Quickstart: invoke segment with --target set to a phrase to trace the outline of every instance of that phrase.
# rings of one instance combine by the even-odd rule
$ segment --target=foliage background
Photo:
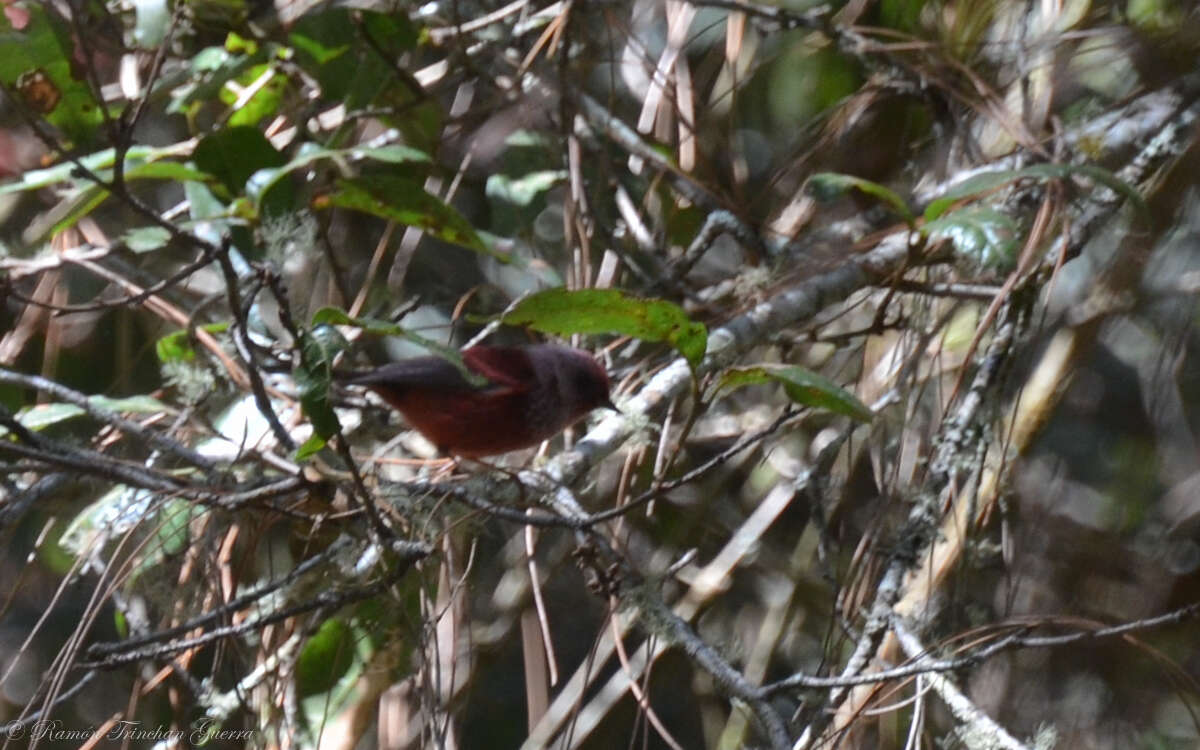
[[[1200,19],[1193,4],[1168,0],[887,0],[767,5],[739,0],[527,3],[109,2],[4,0],[0,32],[0,204],[0,724],[7,747],[62,741],[40,726],[153,746],[155,727],[223,745],[355,747],[1195,747],[1200,506],[1195,315],[1200,270],[1196,148]],[[620,414],[599,414],[541,450],[438,477],[431,447],[367,397],[330,385],[331,367],[437,351],[448,355],[481,332],[495,342],[529,342],[548,330],[595,351],[611,373]]]

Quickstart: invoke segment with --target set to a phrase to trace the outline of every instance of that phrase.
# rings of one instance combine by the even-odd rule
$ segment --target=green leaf
[[[251,56],[240,54],[232,54],[223,47],[214,47],[203,48],[191,58],[188,68],[188,79],[184,84],[175,88],[171,93],[171,102],[166,109],[166,114],[190,114],[203,105],[217,99],[228,81],[235,79],[250,66],[260,61]]]
[[[27,173],[22,181],[0,187],[0,195],[7,193],[33,189],[65,181],[69,181],[80,186],[61,203],[58,209],[63,215],[43,236],[57,233],[70,227],[89,214],[109,197],[109,192],[88,178],[75,176],[75,163],[66,163],[53,168]],[[209,178],[206,174],[177,163],[169,162],[142,162],[140,158],[129,157],[127,161],[124,178],[128,182],[143,179],[163,179],[185,181],[205,180]],[[110,149],[79,160],[102,179],[111,181],[114,171],[101,167],[113,165],[114,157]],[[153,158],[161,158],[169,154],[164,150],[149,154]]]
[[[163,505],[158,514],[159,525],[157,531],[157,535],[160,542],[159,559],[163,556],[170,556],[178,554],[186,549],[190,540],[190,523],[193,518],[205,511],[191,502],[173,498]]]
[[[350,44],[343,44],[335,46],[326,46],[319,41],[297,33],[292,33],[289,37],[289,41],[295,48],[311,57],[318,66],[323,66],[331,62],[353,48]]]
[[[306,15],[294,25],[288,39],[296,51],[295,60],[307,73],[316,77],[323,95],[331,100],[345,101],[348,108],[363,106],[370,99],[350,95],[365,81],[378,76],[379,61],[362,55],[362,42],[351,20],[347,9],[326,7],[320,12]]]
[[[122,237],[123,242],[133,253],[144,253],[162,248],[170,241],[171,235],[169,231],[159,225],[129,229]]]
[[[23,426],[32,431],[37,431],[87,413],[83,408],[74,404],[56,402],[35,405],[22,410],[16,415],[17,421]],[[142,395],[120,398],[112,398],[97,395],[88,397],[89,402],[96,407],[115,412],[134,413],[160,413],[170,411],[162,402],[150,396]],[[6,434],[7,430],[0,427],[0,435]]]
[[[760,77],[770,94],[763,103],[763,114],[769,116],[775,128],[788,128],[790,123],[807,122],[861,88],[864,70],[859,63],[833,45],[820,45],[784,43],[769,61],[763,60],[762,69],[754,74]],[[802,4],[787,4],[791,8],[810,7],[816,4],[806,1]]]
[[[292,26],[288,39],[296,51],[295,59],[304,71],[319,80],[321,93],[328,101],[341,101],[348,111],[370,106],[389,107],[411,102],[414,94],[407,86],[397,84],[391,62],[414,48],[418,39],[418,28],[402,13],[381,13],[354,9],[357,20],[351,19],[350,8],[326,5],[318,11],[304,16]],[[364,44],[364,34],[371,36],[372,45]],[[414,113],[409,109],[400,120],[405,120]]]
[[[114,398],[98,395],[89,396],[89,402],[95,406],[115,412],[132,413],[160,413],[169,411],[166,405],[154,397],[146,395],[138,395],[120,398]]]
[[[469,223],[456,210],[425,191],[418,181],[393,176],[373,175],[338,182],[337,190],[319,201],[317,207],[334,206],[364,212],[402,224],[419,228],[439,239],[505,260],[506,256],[488,248]]]
[[[518,178],[514,178],[500,174],[492,174],[488,179],[486,185],[486,194],[489,198],[503,200],[519,206],[526,206],[543,193],[558,184],[566,180],[568,173],[564,170],[544,170],[530,173]]]
[[[191,73],[195,75],[219,71],[235,59],[223,46],[210,46],[202,49],[191,58],[189,66]]]
[[[235,32],[232,31],[227,34],[224,46],[226,50],[232,53],[244,53],[250,55],[255,55],[258,50],[258,45],[256,41],[244,38]]]
[[[627,335],[649,341],[665,341],[681,353],[694,370],[703,358],[707,347],[707,329],[703,324],[691,320],[681,308],[665,300],[636,298],[617,290],[590,289],[570,291],[561,288],[543,291],[526,298],[501,318],[505,324],[527,326],[537,330],[558,335],[612,333]]]
[[[941,197],[930,202],[924,213],[924,219],[928,222],[935,220],[954,204],[968,197],[974,197],[1019,179],[1018,170],[1004,170],[993,172],[987,172],[975,175],[951,188]]]
[[[32,406],[17,413],[17,422],[31,431],[38,431],[50,426],[86,413],[83,408],[74,404],[60,403],[46,403]],[[0,428],[0,434],[7,434],[7,428]]]
[[[344,149],[329,149],[309,141],[300,147],[296,156],[280,167],[262,169],[253,174],[247,184],[247,194],[261,204],[264,197],[290,173],[324,160],[338,161],[347,159],[356,160],[369,159],[394,164],[430,163],[431,159],[426,153],[410,147],[398,144],[376,147],[355,147]]]
[[[364,610],[360,605],[353,616],[341,616],[324,621],[312,637],[308,639],[298,655],[295,667],[295,685],[302,716],[310,736],[319,737],[323,731],[328,733],[330,717],[342,715],[350,702],[361,698],[360,690],[356,689],[379,644],[375,635],[376,629],[364,623],[358,612]]]
[[[879,7],[880,25],[910,33],[918,30],[921,11],[926,4],[926,0],[881,0]]]
[[[327,444],[327,440],[316,434],[312,434],[302,445],[297,448],[293,458],[297,462],[302,462],[321,451]]]
[[[915,221],[915,217],[902,198],[889,188],[871,181],[845,174],[825,172],[815,174],[809,177],[805,184],[805,191],[819,201],[826,202],[842,197],[851,190],[857,190],[879,200],[888,206],[911,226]]]
[[[136,179],[160,179],[176,181],[196,181],[203,182],[211,178],[207,173],[177,162],[159,161],[140,163],[127,159],[128,163],[126,167],[125,178],[129,180]]]
[[[282,166],[287,160],[285,156],[271,145],[267,138],[255,128],[242,126],[224,129],[204,137],[196,146],[193,157],[197,166],[217,179],[235,197],[244,194],[248,178],[259,169]]]
[[[24,180],[0,187],[0,194],[29,190],[68,180],[80,186],[55,209],[62,215],[39,239],[71,227],[82,218],[88,215],[109,197],[108,191],[88,178],[76,178],[74,163],[69,162],[50,169],[42,169],[26,174]],[[125,181],[145,179],[178,180],[208,180],[210,176],[179,163],[169,162],[156,162],[142,163],[129,157],[126,161]],[[113,170],[101,168],[105,164],[113,166],[113,150],[106,150],[79,160],[102,180],[113,180]],[[160,150],[151,157],[166,156],[168,152]]]
[[[156,354],[161,362],[184,361],[192,361],[195,356],[188,333],[188,329],[180,329],[161,337],[156,343]],[[223,333],[229,326],[228,321],[203,325],[199,328],[213,334]]]
[[[726,370],[715,388],[715,392],[731,390],[747,386],[775,382],[782,384],[787,395],[793,402],[841,414],[865,422],[870,422],[874,415],[872,411],[852,394],[825,377],[799,366],[763,364]]]
[[[156,355],[161,362],[192,361],[196,355],[190,344],[187,329],[182,329],[166,335],[156,341]]]
[[[90,185],[78,191],[68,199],[63,202],[59,208],[65,209],[65,215],[45,232],[39,236],[37,240],[43,240],[50,236],[55,235],[73,226],[97,208],[109,195],[108,191],[94,185]]]
[[[186,182],[184,186],[184,194],[188,204],[190,217],[195,221],[204,221],[222,218],[227,216],[228,208],[214,193],[208,184],[196,182]],[[209,236],[209,240],[220,239],[214,235]]]
[[[24,3],[19,6],[26,16],[18,29],[8,13],[0,14],[0,80],[35,113],[39,114],[78,144],[87,144],[94,140],[104,116],[83,77],[76,77],[72,70],[76,52],[69,30],[59,17],[46,11],[48,5],[40,3]]]
[[[315,327],[321,325],[345,325],[357,327],[375,335],[383,335],[410,336],[410,332],[400,326],[389,321],[362,317],[352,317],[339,308],[328,306],[321,308],[314,313],[311,319],[311,325]],[[423,343],[424,339],[418,338],[418,343]]]
[[[430,351],[454,364],[472,385],[483,386],[487,384],[487,379],[467,369],[458,350],[424,337],[389,321],[359,317],[351,317],[343,310],[333,307],[322,307],[312,316],[311,325],[315,328],[321,326],[346,325],[356,327],[376,336],[397,336],[402,337]]]
[[[397,55],[415,48],[420,40],[420,30],[405,14],[373,12],[362,12],[361,17],[366,29],[385,51],[393,55]]]
[[[333,362],[337,355],[349,348],[349,343],[333,326],[319,325],[301,335],[302,362],[294,374],[299,391],[300,402],[305,415],[313,425],[314,433],[326,441],[340,430],[340,424],[329,402],[329,390],[332,379]]]
[[[248,0],[190,0],[188,7],[194,24],[200,29],[223,32],[232,27],[241,27],[246,21],[249,15]]]
[[[1081,176],[1098,182],[1127,198],[1144,218],[1148,217],[1148,208],[1140,193],[1133,187],[1108,170],[1093,165],[1039,164],[1015,170],[1000,170],[978,174],[951,188],[940,197],[930,202],[923,215],[927,223],[940,217],[957,202],[989,192],[1006,184],[1023,179],[1035,178],[1039,180],[1064,179],[1074,176]]]
[[[265,118],[272,117],[277,113],[287,86],[287,77],[277,71],[273,71],[274,63],[262,63],[251,67],[237,79],[238,89],[241,90],[251,86],[257,87],[249,99],[245,101],[230,116],[227,124],[231,127],[256,126]],[[238,102],[240,96],[228,87],[222,87],[218,95],[222,102],[231,107]],[[268,80],[264,83],[260,83],[259,78],[268,75]]]
[[[376,147],[358,146],[340,150],[340,153],[348,154],[352,159],[369,159],[394,164],[427,163],[431,162],[429,155],[423,151],[403,144],[391,144]]]
[[[934,221],[926,223],[921,230],[931,240],[947,239],[953,244],[956,253],[985,267],[1008,269],[1014,265],[1018,226],[1010,216],[991,208],[977,205],[951,212]]]
[[[1022,169],[1023,176],[1041,177],[1047,179],[1063,179],[1073,176],[1080,176],[1096,181],[1128,199],[1143,218],[1149,222],[1149,209],[1143,197],[1136,187],[1124,181],[1111,171],[1094,165],[1046,164],[1038,164]]]
[[[328,619],[322,623],[319,629],[305,644],[298,656],[295,667],[295,682],[298,696],[302,698],[315,694],[327,692],[353,664],[355,652],[351,628],[338,619]]]
[[[74,180],[74,173],[77,168],[74,162],[69,161],[44,169],[30,170],[23,173],[20,180],[0,185],[0,195],[43,188],[69,180]],[[110,167],[114,161],[114,152],[111,148],[82,157],[78,161],[86,167],[94,171],[106,167]],[[132,156],[133,149],[129,152]]]

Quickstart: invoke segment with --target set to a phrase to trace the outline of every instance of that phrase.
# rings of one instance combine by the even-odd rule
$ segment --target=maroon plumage
[[[370,371],[338,376],[342,382],[369,387],[405,416],[408,422],[444,452],[471,458],[494,455],[532,446],[554,436],[599,406],[611,407],[608,375],[590,354],[574,348],[546,344],[526,347],[475,346],[462,352],[463,361],[469,371],[486,379],[485,385],[472,385],[454,364],[435,356],[414,358],[391,363]]]

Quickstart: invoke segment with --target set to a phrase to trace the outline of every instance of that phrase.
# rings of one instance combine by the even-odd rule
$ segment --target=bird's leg
[[[452,477],[455,471],[460,468],[459,458],[451,455],[435,459],[430,459],[426,464],[433,472],[429,479],[430,482],[434,482],[445,481]]]

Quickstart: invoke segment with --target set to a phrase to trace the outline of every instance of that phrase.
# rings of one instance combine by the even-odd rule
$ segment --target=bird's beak
[[[612,410],[620,413],[620,409],[613,403],[610,397],[606,396],[604,400],[597,408],[604,408]]]

